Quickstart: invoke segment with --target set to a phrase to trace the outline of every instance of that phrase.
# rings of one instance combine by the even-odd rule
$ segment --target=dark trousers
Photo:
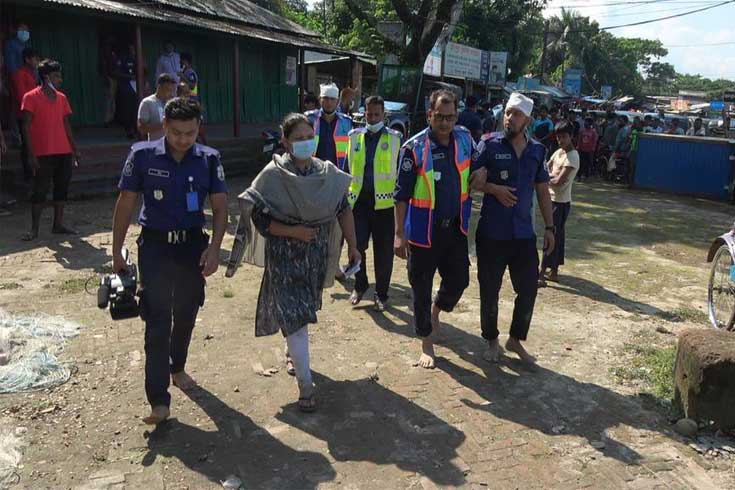
[[[22,130],[23,125],[22,120],[18,119],[18,127],[22,129],[19,130],[20,148],[20,153],[23,170],[24,182],[27,183],[31,181],[33,176],[33,172],[29,162],[28,153],[28,146],[24,134]]]
[[[551,254],[544,257],[542,264],[542,269],[548,269],[557,270],[559,266],[564,265],[565,261],[565,226],[570,213],[571,203],[562,203],[552,202],[553,210],[553,220],[555,228],[555,246]]]
[[[141,316],[145,322],[145,388],[148,401],[153,406],[170,404],[169,384],[171,374],[184,371],[188,349],[198,310],[204,301],[204,281],[199,264],[200,258],[208,243],[208,236],[204,233],[184,243],[172,244],[149,237],[145,228],[138,240],[139,262],[141,285],[140,298]]]
[[[580,167],[577,179],[581,181],[584,178],[589,178],[590,176],[594,160],[594,152],[580,152]]]
[[[460,231],[458,221],[453,221],[449,227],[435,226],[432,239],[432,248],[425,248],[411,245],[408,261],[408,277],[412,288],[416,335],[420,337],[427,337],[432,333],[431,318],[433,279],[437,269],[441,277],[440,288],[433,302],[443,311],[451,312],[469,284],[469,262],[467,237]]]
[[[53,189],[52,198],[55,203],[64,203],[67,199],[68,191],[72,176],[73,160],[71,154],[63,154],[61,155],[50,155],[38,157],[39,169],[33,179],[33,184],[31,196],[31,202],[34,204],[43,204],[46,200],[53,182]]]
[[[374,203],[362,201],[358,199],[353,210],[358,251],[362,256],[362,261],[360,269],[356,275],[355,290],[359,293],[363,293],[369,288],[366,266],[366,253],[371,235],[372,237],[376,288],[375,292],[381,301],[386,301],[388,297],[388,291],[391,279],[393,267],[394,209],[374,210]]]
[[[516,296],[510,332],[510,336],[519,340],[526,340],[532,318],[538,286],[538,270],[539,262],[535,239],[513,240],[490,240],[483,238],[478,234],[476,238],[476,250],[481,302],[481,321],[482,337],[488,341],[498,339],[498,301],[504,273],[509,268],[511,280]]]

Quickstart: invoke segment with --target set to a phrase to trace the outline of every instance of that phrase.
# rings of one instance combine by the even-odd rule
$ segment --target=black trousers
[[[580,168],[578,173],[577,178],[580,182],[584,178],[589,178],[590,176],[594,161],[594,152],[580,152]]]
[[[33,179],[31,198],[32,204],[43,204],[46,200],[53,182],[53,201],[59,203],[67,201],[68,191],[72,176],[73,161],[71,154],[62,154],[60,155],[52,155],[42,156],[37,158],[40,167],[36,175]]]
[[[23,127],[22,119],[18,119],[18,124],[20,140],[20,153],[23,170],[24,182],[27,183],[31,181],[33,177],[33,172],[29,162],[28,153],[29,149],[22,129]]]
[[[542,269],[548,269],[557,270],[559,266],[564,265],[565,261],[565,226],[570,213],[571,203],[560,203],[552,202],[553,210],[553,220],[555,228],[555,246],[551,254],[543,257],[542,265]]]
[[[366,264],[367,260],[366,254],[371,235],[373,244],[373,255],[376,285],[375,292],[382,302],[388,300],[388,291],[392,275],[393,265],[394,212],[393,208],[381,210],[374,210],[374,203],[358,199],[353,210],[355,225],[357,245],[358,250],[362,256],[362,261],[360,269],[356,275],[355,290],[359,293],[364,293],[369,287]]]
[[[186,363],[189,344],[199,308],[203,305],[205,283],[199,264],[202,253],[208,245],[208,236],[203,232],[184,243],[172,244],[150,237],[144,229],[138,240],[139,262],[141,288],[140,295],[141,316],[145,322],[145,387],[147,399],[152,406],[162,405],[169,406],[171,397],[168,391],[171,374],[183,371]]]
[[[481,321],[482,337],[489,341],[498,338],[498,300],[503,278],[506,268],[510,270],[510,277],[516,296],[510,332],[511,337],[520,340],[526,340],[532,318],[537,292],[539,271],[538,270],[539,262],[535,239],[513,240],[490,240],[483,238],[478,234],[476,238],[476,250],[478,261],[478,278],[480,287],[481,307]]]
[[[469,261],[467,236],[462,233],[457,220],[447,227],[434,226],[431,249],[411,245],[408,261],[408,277],[412,288],[416,335],[420,337],[427,337],[432,333],[431,318],[433,280],[437,269],[441,277],[440,288],[433,302],[443,311],[451,312],[469,284]]]

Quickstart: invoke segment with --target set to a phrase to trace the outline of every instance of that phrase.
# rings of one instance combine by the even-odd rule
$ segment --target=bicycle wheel
[[[732,330],[735,322],[735,283],[731,278],[731,269],[733,266],[733,260],[727,245],[722,245],[717,251],[712,262],[708,290],[708,310],[711,323],[716,328],[728,330]]]

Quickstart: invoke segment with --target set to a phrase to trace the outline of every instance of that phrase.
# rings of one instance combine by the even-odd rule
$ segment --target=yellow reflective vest
[[[389,209],[394,207],[394,195],[396,184],[398,159],[401,143],[401,133],[388,128],[383,129],[374,155],[373,162],[366,162],[366,151],[365,136],[367,132],[367,128],[357,128],[349,132],[348,149],[348,160],[350,172],[353,177],[348,193],[348,202],[353,208],[362,190],[365,166],[372,163],[373,168],[375,199],[375,210]]]

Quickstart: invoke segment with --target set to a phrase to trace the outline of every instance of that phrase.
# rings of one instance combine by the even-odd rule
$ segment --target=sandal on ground
[[[28,232],[21,237],[21,240],[24,241],[28,242],[36,240],[38,237],[38,233]]]
[[[354,306],[358,305],[362,299],[364,295],[364,292],[359,292],[355,290],[351,294],[349,300],[351,305]]]
[[[374,297],[374,306],[376,311],[379,312],[383,312],[386,310],[386,306],[387,300],[384,301],[380,299],[376,294]]]
[[[297,404],[298,407],[301,412],[310,413],[315,411],[317,407],[315,396],[315,389],[313,385],[310,387],[303,387],[299,386],[299,398]]]

